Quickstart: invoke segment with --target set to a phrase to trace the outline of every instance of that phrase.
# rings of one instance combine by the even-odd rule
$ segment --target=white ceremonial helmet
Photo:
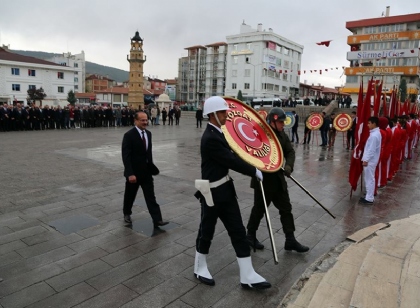
[[[213,96],[205,100],[203,110],[203,114],[206,115],[220,111],[225,110],[229,110],[228,104],[227,103],[222,97],[218,96]]]

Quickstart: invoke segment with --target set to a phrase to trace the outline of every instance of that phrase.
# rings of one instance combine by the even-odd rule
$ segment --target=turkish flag
[[[373,84],[373,77],[368,83],[367,91],[364,101],[363,98],[363,80],[360,85],[358,97],[357,120],[355,135],[356,139],[356,145],[353,151],[351,161],[349,173],[349,182],[351,186],[352,190],[356,190],[358,181],[363,171],[362,162],[361,160],[363,155],[364,147],[369,136],[369,129],[367,125],[368,119],[371,113],[371,108],[370,103],[373,90],[372,84]]]
[[[315,44],[319,45],[323,45],[327,47],[329,47],[331,40],[327,40],[329,41],[323,41]]]
[[[300,69],[299,71],[298,69],[298,75],[302,74],[301,73]]]
[[[280,75],[282,72],[282,70],[279,70]]]

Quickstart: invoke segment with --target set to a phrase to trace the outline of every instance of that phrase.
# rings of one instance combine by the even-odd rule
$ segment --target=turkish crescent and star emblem
[[[283,165],[283,154],[281,146],[277,138],[271,128],[262,117],[261,115],[252,108],[238,100],[228,97],[224,97],[229,107],[227,111],[227,118],[226,123],[222,127],[226,139],[233,151],[245,161],[259,169],[265,172],[274,172],[279,170]]]
[[[340,113],[342,114],[339,114],[334,118],[333,125],[336,130],[342,132],[344,132],[350,129],[353,123],[352,120],[351,116],[345,113]]]
[[[323,118],[321,114],[317,113],[312,113],[308,118],[306,122],[306,126],[311,130],[316,130],[320,128],[322,126],[323,122]]]

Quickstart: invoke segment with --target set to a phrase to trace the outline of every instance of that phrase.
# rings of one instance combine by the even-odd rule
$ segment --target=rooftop
[[[364,27],[384,25],[395,24],[407,23],[414,22],[420,22],[420,13],[414,13],[416,14],[399,15],[395,16],[383,17],[374,18],[351,21],[346,22],[346,27],[349,31],[350,30],[354,28],[359,28]]]
[[[9,51],[4,48],[0,47],[0,60],[11,61],[26,63],[40,64],[58,66],[62,67],[62,66],[56,63],[40,59],[34,57],[26,56],[14,53]]]

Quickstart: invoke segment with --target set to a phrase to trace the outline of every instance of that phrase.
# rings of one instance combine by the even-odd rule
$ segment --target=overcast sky
[[[420,12],[419,0],[355,0],[351,1],[335,0],[294,0],[290,1],[260,0],[162,0],[158,1],[132,0],[109,1],[105,0],[76,0],[68,1],[46,0],[3,0],[0,7],[0,44],[10,45],[10,49],[40,51],[60,53],[66,52],[79,53],[84,50],[87,61],[122,69],[129,70],[129,64],[126,59],[130,46],[130,39],[137,29],[144,40],[144,52],[147,58],[144,68],[145,75],[153,75],[161,79],[177,77],[178,58],[188,55],[184,48],[196,45],[205,45],[226,40],[226,36],[238,34],[242,21],[256,29],[258,23],[262,23],[264,29],[272,28],[275,33],[304,46],[301,69],[308,72],[301,76],[301,82],[320,83],[326,86],[340,86],[346,82],[341,67],[347,66],[346,53],[349,49],[346,38],[350,33],[345,27],[345,22],[368,18],[380,17],[387,5],[391,6],[390,15],[400,15]],[[332,40],[330,47],[316,45],[316,42]],[[328,72],[308,74],[309,70],[329,69]]]

